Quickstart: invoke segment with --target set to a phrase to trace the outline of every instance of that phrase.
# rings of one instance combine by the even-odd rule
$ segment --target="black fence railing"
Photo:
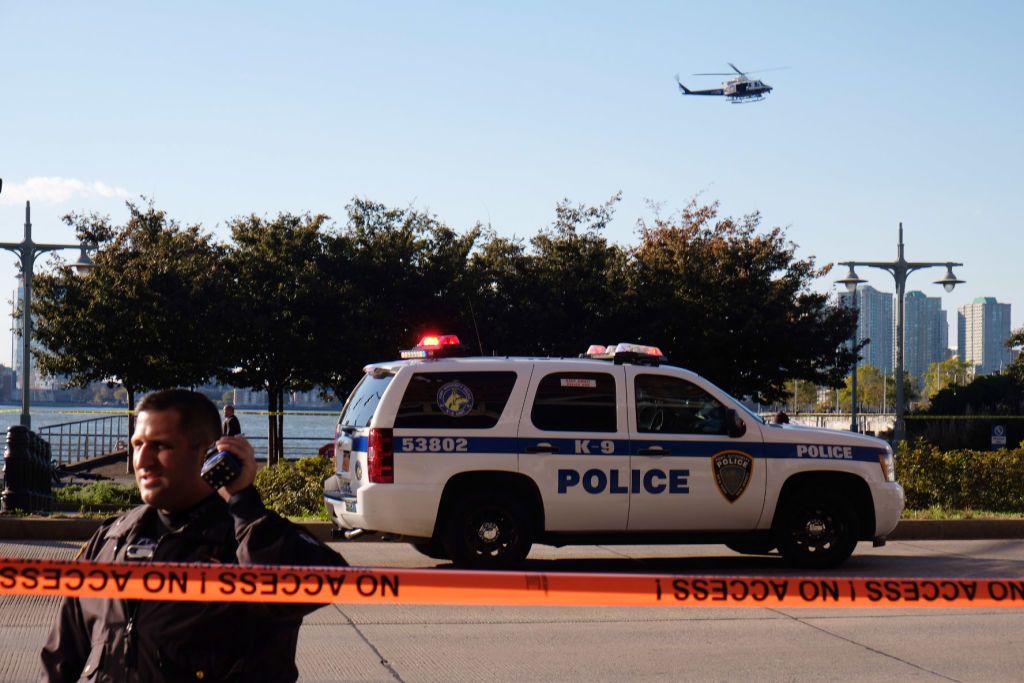
[[[49,442],[54,467],[72,465],[101,457],[126,452],[129,443],[127,414],[118,414],[40,427],[36,431],[39,437]]]
[[[53,467],[72,466],[106,456],[124,454],[128,448],[128,417],[125,413],[40,427],[35,433],[50,444]],[[330,440],[322,437],[284,437],[284,458],[290,460],[317,455]],[[245,435],[247,439],[253,444],[257,460],[266,461],[268,452],[268,437]]]

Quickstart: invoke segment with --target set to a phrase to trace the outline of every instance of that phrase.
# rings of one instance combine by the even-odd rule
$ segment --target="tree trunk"
[[[285,404],[284,397],[284,388],[279,390],[278,400],[277,431],[278,436],[277,449],[277,458],[278,462],[284,461],[284,449],[283,445],[284,433],[284,408]]]
[[[275,445],[277,441],[277,423],[276,419],[277,405],[277,392],[276,387],[268,387],[267,391],[268,401],[268,435],[267,466],[270,467],[276,465],[275,451]]]
[[[127,445],[126,468],[126,474],[133,474],[133,464],[131,443],[131,439],[134,433],[136,419],[135,412],[135,394],[134,389],[126,386],[128,405],[128,437],[126,441]]]

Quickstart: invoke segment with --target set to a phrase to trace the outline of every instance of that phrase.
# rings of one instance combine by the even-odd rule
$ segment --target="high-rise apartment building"
[[[1010,335],[1011,325],[1011,304],[998,303],[994,297],[978,297],[973,303],[959,307],[957,317],[958,339],[958,356],[961,361],[965,361],[973,365],[977,375],[998,373],[1012,361],[1012,353],[1004,344]]]
[[[904,308],[904,367],[906,372],[919,387],[923,385],[923,377],[932,363],[947,360],[949,328],[946,312],[941,308],[942,300],[938,297],[929,297],[919,291],[911,291],[906,294]]]
[[[857,297],[859,310],[857,338],[860,342],[868,338],[869,342],[861,351],[861,363],[871,365],[888,374],[892,374],[894,365],[894,294],[879,291],[868,285],[857,288]],[[845,292],[840,294],[841,305],[849,305],[849,294]]]

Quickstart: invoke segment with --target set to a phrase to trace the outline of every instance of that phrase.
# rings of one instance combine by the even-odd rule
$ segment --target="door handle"
[[[646,447],[638,450],[638,455],[667,455],[667,450],[661,446],[655,445],[653,446]]]
[[[524,449],[526,453],[558,453],[559,449],[550,443],[546,442],[541,442],[528,446]]]

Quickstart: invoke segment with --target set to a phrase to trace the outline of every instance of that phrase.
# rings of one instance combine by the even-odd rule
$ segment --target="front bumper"
[[[874,538],[883,539],[895,529],[899,521],[905,505],[905,499],[903,487],[899,483],[893,482],[881,482],[872,486],[872,493],[875,509],[875,531]]]

